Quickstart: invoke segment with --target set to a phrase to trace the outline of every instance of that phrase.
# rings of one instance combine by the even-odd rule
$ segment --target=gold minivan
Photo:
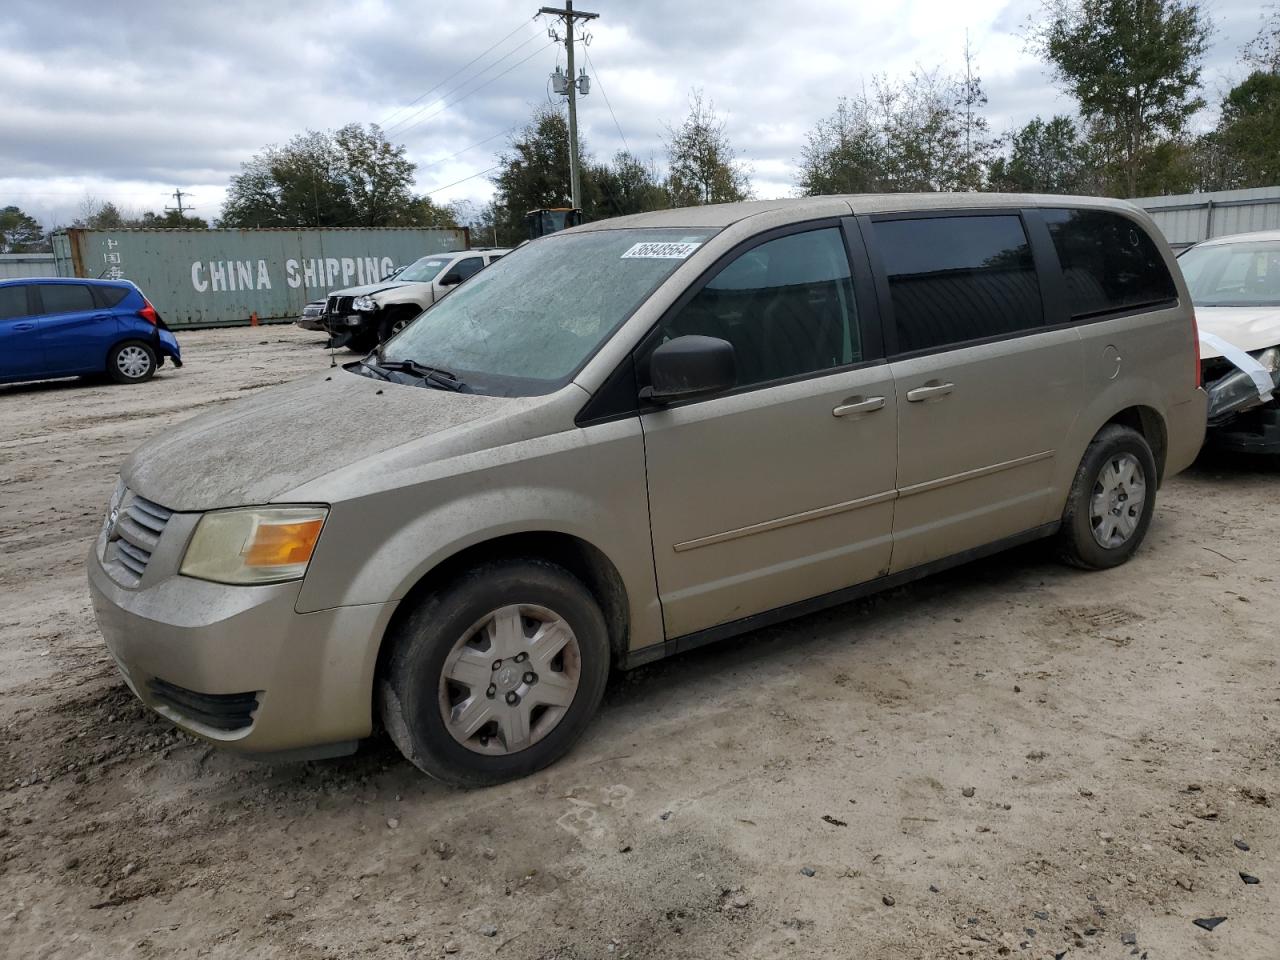
[[[1206,414],[1191,301],[1172,255],[1146,215],[1126,203],[1085,198],[966,194],[824,197],[668,210],[585,225],[528,243],[463,285],[368,357],[197,417],[130,456],[87,566],[100,628],[129,685],[146,704],[189,733],[238,750],[288,759],[343,754],[382,722],[406,757],[427,773],[456,784],[483,785],[531,773],[563,755],[589,725],[610,673],[901,583],[1022,542],[1052,537],[1064,561],[1097,570],[1127,561],[1146,535],[1160,481],[1189,465],[1202,443]]]

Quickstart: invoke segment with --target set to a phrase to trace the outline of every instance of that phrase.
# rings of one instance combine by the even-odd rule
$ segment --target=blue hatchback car
[[[132,282],[60,278],[26,278],[0,281],[0,384],[71,376],[104,374],[118,383],[138,383],[149,379],[167,357],[178,367],[182,365],[178,341],[140,290]]]

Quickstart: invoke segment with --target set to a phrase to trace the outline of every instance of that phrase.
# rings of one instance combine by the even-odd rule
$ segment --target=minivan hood
[[[267,503],[306,482],[405,443],[426,438],[479,419],[503,415],[516,400],[447,391],[375,380],[337,367],[330,372],[266,390],[180,424],[144,444],[127,459],[121,471],[126,485],[137,494],[178,512]]]
[[[1239,307],[1217,306],[1213,307],[1196,307],[1195,312],[1198,328],[1202,332],[1212,333],[1244,351],[1256,351],[1280,344],[1280,306],[1245,306]],[[1211,359],[1221,356],[1220,351],[1201,343],[1201,359]]]
[[[329,292],[328,297],[352,297],[372,295],[397,287],[413,285],[414,281],[397,281],[393,280],[351,287]]]

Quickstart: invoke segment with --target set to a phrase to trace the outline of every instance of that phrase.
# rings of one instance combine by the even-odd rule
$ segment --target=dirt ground
[[[830,957],[1275,957],[1280,955],[1280,589],[1280,467],[1206,460],[1162,489],[1150,538],[1132,563],[1111,573],[1080,574],[1029,548],[614,679],[599,719],[569,758],[524,782],[468,793],[428,781],[379,739],[345,760],[271,767],[211,750],[141,709],[115,671],[94,625],[82,567],[124,456],[144,439],[188,416],[329,364],[316,334],[276,327],[183,334],[188,365],[136,388],[63,383],[0,387],[0,956],[7,957]],[[1211,933],[1192,921],[1225,916]]]

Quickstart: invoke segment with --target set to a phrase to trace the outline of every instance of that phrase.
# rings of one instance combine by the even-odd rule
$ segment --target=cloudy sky
[[[548,19],[532,17],[541,0],[316,0],[308,2],[245,0],[4,0],[0,42],[0,206],[16,203],[47,224],[72,220],[88,195],[135,213],[163,207],[180,186],[203,217],[217,216],[228,179],[253,152],[307,129],[332,129],[352,121],[381,123],[418,166],[418,186],[439,201],[486,200],[492,191],[485,172],[511,135],[548,96],[548,76],[565,55],[547,36]],[[1071,111],[1044,68],[1026,52],[1023,36],[1038,0],[912,0],[877,4],[816,0],[797,5],[759,0],[579,0],[580,7],[598,12],[585,64],[595,85],[580,103],[580,130],[588,150],[603,158],[625,145],[642,158],[662,162],[665,125],[683,117],[691,88],[701,88],[727,121],[730,139],[751,169],[757,197],[793,194],[795,163],[807,129],[833,109],[837,95],[856,93],[877,74],[903,75],[914,67],[958,69],[967,30],[989,98],[988,120],[997,133],[1039,114]],[[1216,31],[1204,74],[1211,102],[1242,76],[1238,49],[1259,29],[1261,5],[1244,0],[1207,0]]]

